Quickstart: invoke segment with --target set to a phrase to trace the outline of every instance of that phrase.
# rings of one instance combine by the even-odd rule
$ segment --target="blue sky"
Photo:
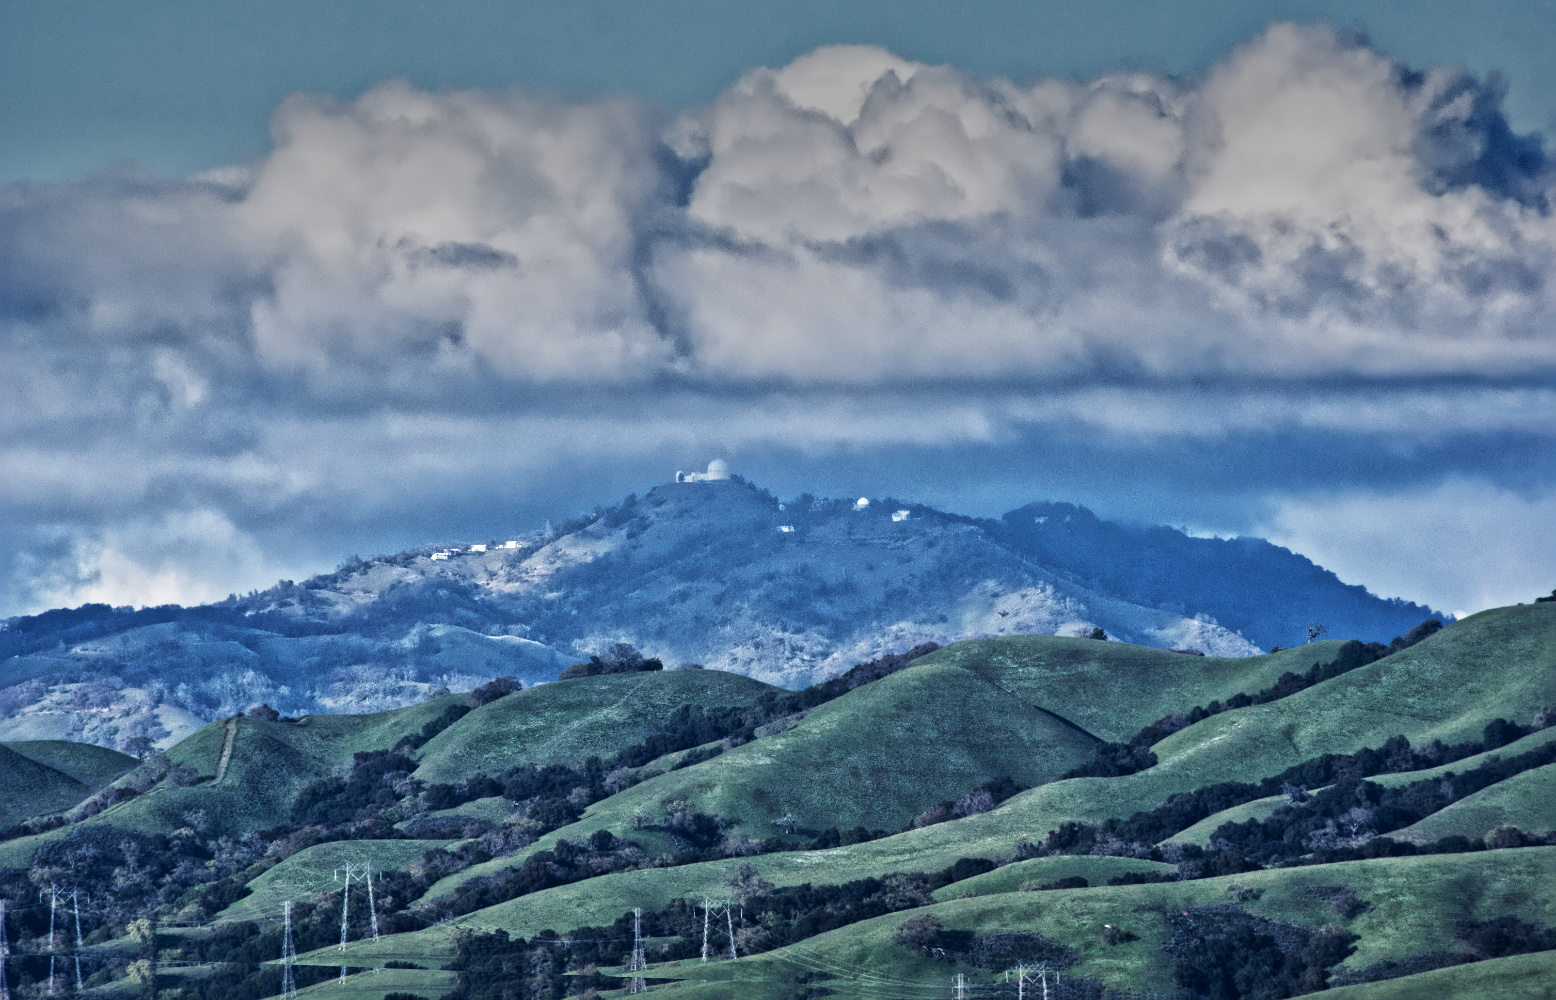
[[[1197,71],[1274,19],[1325,19],[1367,31],[1379,47],[1414,63],[1462,63],[1480,75],[1500,70],[1510,80],[1507,111],[1518,130],[1550,130],[1556,114],[1556,3],[1551,0],[1329,0],[1075,3],[1033,0],[850,2],[846,0],[678,0],[548,3],[478,0],[343,2],[336,0],[212,3],[201,0],[5,0],[0,6],[0,180],[59,179],[131,160],[157,173],[175,176],[254,156],[268,148],[267,119],[281,97],[297,89],[349,98],[392,76],[426,88],[525,88],[581,97],[626,92],[673,104],[706,103],[753,65],[779,66],[821,45],[848,42],[880,45],[920,62],[953,64],[975,77],[1090,76],[1127,67],[1174,74]]]
[[[1080,502],[1107,516],[1272,538],[1381,593],[1462,612],[1535,597],[1556,583],[1556,175],[1545,134],[1556,112],[1556,3],[1527,3],[437,4],[3,3],[0,60],[0,615],[92,600],[139,604],[212,599],[415,544],[508,535],[637,492],[718,456],[775,493],[892,496],[992,516],[1036,499]]]

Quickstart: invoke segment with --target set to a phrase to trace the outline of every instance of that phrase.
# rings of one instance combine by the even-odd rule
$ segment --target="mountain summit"
[[[1047,503],[1022,507],[999,520],[975,519],[888,499],[829,500],[805,496],[785,502],[724,470],[685,477],[591,514],[520,538],[422,548],[366,561],[354,557],[334,573],[208,606],[131,611],[92,606],[9,621],[0,638],[5,683],[0,738],[71,738],[113,744],[135,733],[162,740],[201,721],[263,701],[286,712],[379,710],[418,700],[437,687],[468,688],[501,674],[532,682],[551,680],[567,665],[623,641],[670,665],[694,663],[798,688],[864,660],[924,643],[1016,634],[1094,635],[1215,656],[1240,656],[1304,641],[1307,621],[1325,622],[1333,636],[1388,640],[1434,613],[1419,605],[1379,599],[1295,554],[1258,539],[1195,539],[1173,529],[1112,524],[1075,505]]]

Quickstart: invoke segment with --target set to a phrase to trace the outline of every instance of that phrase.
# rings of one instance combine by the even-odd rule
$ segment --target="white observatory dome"
[[[858,499],[855,505],[855,509],[861,509],[869,507],[870,501],[864,497]]]
[[[725,480],[729,479],[731,474],[729,466],[725,460],[719,459],[715,459],[709,463],[706,473],[707,480]]]

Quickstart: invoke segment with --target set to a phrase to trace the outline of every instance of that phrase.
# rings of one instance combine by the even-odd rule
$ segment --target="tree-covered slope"
[[[222,719],[145,761],[48,830],[0,843],[0,894],[72,871],[106,904],[93,918],[109,942],[144,914],[187,923],[177,947],[188,956],[279,953],[278,905],[290,898],[309,985],[336,970],[408,963],[460,973],[450,988],[460,1000],[485,1000],[479,963],[515,963],[556,996],[608,988],[639,908],[658,991],[687,997],[774,996],[820,986],[841,997],[946,990],[959,972],[991,996],[1009,958],[1045,956],[1085,988],[1211,995],[1206,975],[1246,976],[1264,962],[1286,995],[1354,981],[1422,977],[1479,990],[1496,963],[1556,947],[1556,915],[1549,897],[1556,837],[1545,835],[1556,735],[1556,604],[1540,603],[1478,614],[1390,651],[1331,641],[1242,659],[1190,656],[1118,642],[1051,636],[992,637],[865,663],[827,684],[793,692],[714,670],[657,670],[635,659],[596,663],[576,678],[504,694],[500,686],[373,715]],[[697,962],[702,900],[732,900],[721,946],[733,930],[742,959]],[[376,911],[344,906],[334,870],[346,862],[373,864]],[[400,979],[351,977],[315,992],[376,989]],[[341,910],[349,912],[347,952],[336,950]]]

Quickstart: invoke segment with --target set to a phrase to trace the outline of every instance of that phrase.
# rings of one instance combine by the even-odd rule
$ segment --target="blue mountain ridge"
[[[1074,504],[1036,503],[995,519],[971,518],[888,499],[867,504],[805,496],[785,502],[737,477],[726,481],[666,484],[545,530],[509,539],[422,548],[369,560],[353,557],[332,573],[204,606],[120,609],[91,605],[7,620],[0,630],[0,739],[68,738],[113,745],[138,734],[164,742],[205,721],[261,701],[291,713],[382,710],[420,700],[437,687],[466,688],[503,674],[532,683],[552,680],[567,665],[623,640],[672,666],[693,662],[797,688],[883,653],[984,635],[1035,633],[1087,635],[1096,627],[1121,640],[1230,656],[1301,643],[1308,621],[1324,622],[1331,637],[1386,641],[1437,613],[1419,604],[1379,598],[1294,553],[1259,539],[1196,538],[1174,529],[1109,522]]]

